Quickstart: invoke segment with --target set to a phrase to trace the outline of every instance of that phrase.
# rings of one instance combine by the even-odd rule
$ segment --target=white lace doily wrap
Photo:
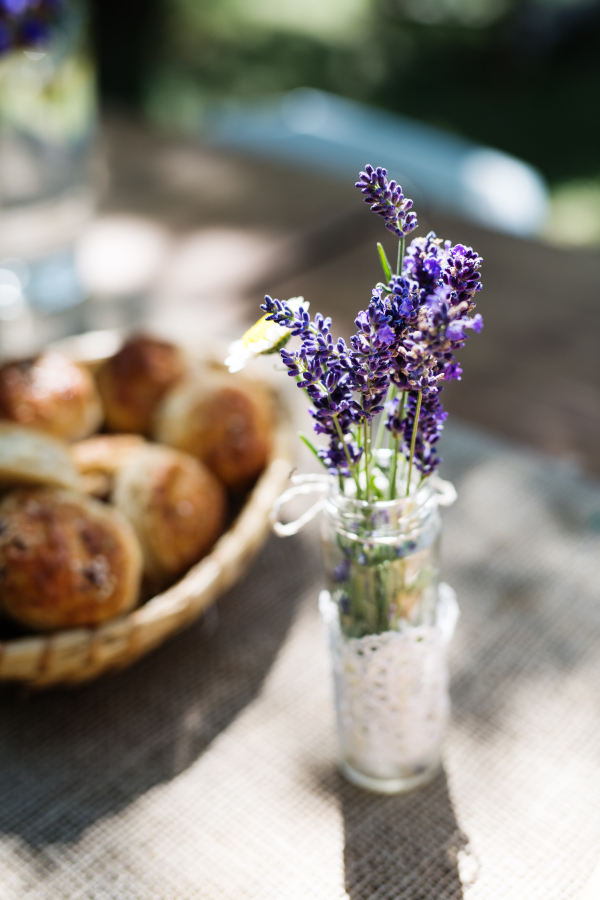
[[[447,584],[440,584],[436,626],[408,626],[404,631],[391,631],[359,638],[346,638],[340,633],[337,607],[326,590],[320,593],[320,609],[328,629],[333,662],[336,708],[342,755],[347,763],[360,772],[375,778],[386,779],[411,777],[435,764],[439,759],[441,744],[449,712],[448,682],[446,649],[454,631],[459,612],[454,591]]]

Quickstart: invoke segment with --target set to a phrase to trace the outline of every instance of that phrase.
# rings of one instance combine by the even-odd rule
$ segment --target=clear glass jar
[[[12,322],[28,310],[41,314],[53,313],[77,304],[84,299],[85,293],[78,276],[74,258],[74,242],[94,212],[95,198],[95,144],[97,119],[94,70],[87,43],[87,9],[84,0],[70,0],[61,12],[44,42],[29,49],[15,49],[0,57],[0,323]],[[2,344],[14,342],[15,336],[10,328],[6,335],[1,334]]]
[[[406,625],[430,625],[435,622],[439,569],[441,522],[438,510],[438,497],[434,488],[428,481],[410,498],[370,503],[343,495],[334,480],[325,504],[322,530],[326,579],[331,598],[338,608],[341,634],[356,638],[402,628]]]
[[[295,485],[277,501],[272,514],[273,529],[281,536],[292,535],[319,512],[323,512],[322,531],[327,590],[320,592],[320,607],[328,633],[332,661],[341,771],[353,784],[382,793],[398,793],[424,784],[436,774],[440,764],[442,743],[449,714],[447,650],[459,612],[453,590],[439,580],[441,520],[437,506],[451,504],[456,496],[453,486],[432,475],[407,498],[386,501],[366,502],[343,494],[334,478],[316,475],[293,477]],[[319,491],[323,497],[295,521],[284,525],[278,518],[281,507],[295,496]]]
[[[332,658],[341,772],[351,781],[368,789],[389,793],[412,789],[433,777],[440,766],[442,742],[449,713],[449,701],[446,656],[448,618],[452,619],[453,591],[439,582],[440,522],[436,481],[429,480],[407,499],[369,503],[344,496],[332,482],[324,507],[322,534],[328,590],[321,593],[320,605],[329,636]]]

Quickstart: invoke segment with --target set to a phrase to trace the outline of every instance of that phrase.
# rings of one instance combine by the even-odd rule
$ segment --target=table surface
[[[600,534],[592,528],[600,512],[600,487],[570,468],[455,421],[444,438],[444,474],[455,481],[460,499],[444,515],[443,577],[456,588],[462,613],[451,657],[453,715],[446,744],[444,771],[432,784],[407,796],[381,797],[352,788],[336,771],[329,661],[316,603],[322,572],[316,529],[287,540],[271,538],[248,574],[205,619],[130,669],[80,689],[24,697],[10,690],[0,691],[0,900],[75,900],[178,900],[350,898],[354,900],[510,900],[566,900],[579,897],[600,855],[599,703],[600,663]]]
[[[378,797],[348,786],[336,772],[329,663],[315,602],[321,583],[319,548],[315,529],[283,542],[272,537],[248,574],[205,619],[127,671],[78,690],[25,697],[10,688],[0,691],[0,900],[106,900],[254,900],[349,897],[353,900],[509,900],[578,898],[600,855],[599,703],[600,663],[600,485],[583,477],[577,463],[600,473],[600,372],[596,347],[600,308],[597,302],[598,254],[566,252],[487,233],[480,229],[427,214],[424,227],[473,244],[486,259],[480,307],[487,326],[464,351],[465,380],[446,392],[452,418],[443,442],[444,474],[457,484],[460,500],[444,514],[444,578],[457,589],[462,614],[451,658],[453,713],[442,774],[428,787],[404,797]],[[263,291],[284,297],[302,293],[346,334],[378,275],[372,247],[381,229],[349,187],[155,134],[115,119],[105,130],[108,179],[99,225],[124,222],[150,230],[158,262],[144,289],[126,296],[96,298],[74,311],[37,323],[36,339],[46,340],[74,330],[147,324],[164,334],[202,339],[237,334],[254,316]],[[7,324],[3,340],[18,341]],[[488,427],[513,439],[491,437]]]

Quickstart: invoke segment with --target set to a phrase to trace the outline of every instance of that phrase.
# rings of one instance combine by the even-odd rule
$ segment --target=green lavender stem
[[[404,250],[405,240],[404,235],[399,241],[397,261],[397,269],[396,274],[401,276],[402,268],[402,263],[404,256]]]
[[[370,473],[369,464],[371,451],[369,431],[369,424],[365,418],[364,425],[364,441],[365,463],[366,494],[367,502],[370,502],[371,496]]]
[[[377,451],[381,448],[385,431],[385,408],[381,415],[379,423],[377,436],[376,440],[375,449]],[[385,406],[392,400],[395,398],[397,391],[397,386],[393,381],[388,390],[388,393],[386,397]]]
[[[394,435],[391,465],[391,470],[389,480],[389,500],[395,500],[396,490],[397,462],[399,450],[399,439],[397,435]]]
[[[357,495],[357,499],[360,498],[360,485],[355,468],[352,463],[349,451],[345,441],[344,436],[338,421],[337,416],[333,416],[333,420],[345,453],[349,468],[353,476],[356,485]]]
[[[418,424],[422,400],[422,392],[419,390],[415,418],[413,427],[411,443],[408,473],[407,482],[406,497],[410,496],[409,495],[411,483],[412,467],[418,429]]]
[[[399,439],[397,435],[394,438],[393,453],[391,463],[391,470],[389,484],[389,499],[391,500],[395,499],[396,495],[397,461],[398,463],[399,447]],[[406,397],[406,392],[403,390],[400,405],[398,417],[401,423],[403,416]]]

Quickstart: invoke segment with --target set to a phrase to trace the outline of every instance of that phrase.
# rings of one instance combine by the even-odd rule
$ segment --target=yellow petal
[[[242,337],[242,342],[245,347],[250,348],[253,344],[267,340],[267,332],[270,332],[269,337],[269,344],[277,342],[272,340],[273,334],[273,327],[279,329],[279,333],[277,336],[277,340],[284,336],[287,330],[282,327],[277,325],[271,321],[267,321],[267,316],[266,314],[248,329]]]

